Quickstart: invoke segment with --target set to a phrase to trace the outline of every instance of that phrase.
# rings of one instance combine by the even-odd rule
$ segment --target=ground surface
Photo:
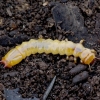
[[[58,4],[60,2],[61,4],[65,3],[69,3],[75,6],[77,6],[80,11],[80,13],[84,20],[83,21],[86,33],[86,38],[84,35],[84,39],[88,38],[88,41],[87,46],[96,50],[97,51],[97,55],[99,58],[100,54],[100,0],[67,0],[59,0],[55,3],[56,2],[51,2],[51,0],[47,1],[49,2],[47,6],[43,6],[43,1],[41,0],[0,0],[0,54],[0,59],[12,48],[26,40],[33,38],[37,39],[41,34],[45,39],[49,38],[54,39],[63,40],[69,37],[70,40],[77,41],[76,37],[77,35],[76,29],[75,31],[76,33],[70,30],[63,30],[63,27],[57,24],[56,25],[56,20],[53,15],[52,8]],[[3,93],[3,84],[5,88],[14,89],[19,88],[19,93],[25,98],[29,98],[34,97],[38,98],[42,100],[43,95],[55,74],[57,77],[55,84],[50,94],[49,95],[47,100],[100,100],[100,61],[98,61],[93,65],[92,66],[92,71],[90,72],[88,68],[88,66],[85,70],[89,74],[87,78],[83,81],[76,84],[73,83],[73,77],[77,75],[72,75],[68,72],[75,66],[77,66],[73,63],[66,61],[66,56],[55,55],[49,54],[50,55],[42,54],[36,54],[26,58],[19,64],[10,69],[4,69],[2,65],[0,65],[0,100],[4,100]],[[78,32],[78,38],[79,40],[83,37],[81,37]],[[91,41],[92,38],[93,42],[88,42]],[[72,35],[75,34],[75,37]]]

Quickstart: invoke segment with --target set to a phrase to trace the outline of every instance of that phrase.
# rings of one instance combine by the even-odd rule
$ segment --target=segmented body
[[[95,55],[93,51],[93,50],[86,48],[82,45],[82,41],[79,43],[74,43],[71,41],[65,40],[61,41],[57,40],[46,39],[42,39],[34,40],[36,39],[31,39],[31,40],[27,42],[23,42],[21,45],[17,46],[13,49],[8,52],[2,59],[1,62],[2,62],[6,65],[5,66],[10,68],[15,65],[22,61],[22,60],[26,58],[26,56],[31,56],[29,55],[39,53],[43,53],[50,54],[48,53],[56,54],[65,55],[69,56],[72,55],[76,57],[79,57],[81,59],[82,63],[90,65],[89,64],[95,59]]]

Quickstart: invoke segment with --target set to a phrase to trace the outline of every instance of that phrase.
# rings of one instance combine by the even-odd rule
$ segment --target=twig
[[[46,99],[48,96],[55,82],[56,78],[56,76],[55,76],[48,87],[45,93],[44,92],[43,100],[47,100]]]

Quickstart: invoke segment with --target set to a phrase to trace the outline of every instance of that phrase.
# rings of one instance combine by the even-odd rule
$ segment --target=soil
[[[22,62],[10,69],[5,69],[1,63],[0,67],[0,100],[5,100],[4,92],[4,88],[9,89],[19,89],[19,93],[22,97],[23,98],[32,98],[34,97],[39,99],[42,100],[44,94],[51,81],[54,77],[56,74],[57,78],[54,85],[47,99],[48,100],[100,100],[100,61],[96,61],[92,64],[91,65],[91,72],[88,66],[84,65],[85,67],[81,67],[82,71],[78,66],[83,66],[83,65],[79,65],[79,63],[75,64],[72,60],[72,58],[70,58],[71,60],[69,61],[66,60],[66,56],[56,55],[50,54],[46,55],[45,53],[41,54],[36,54],[25,58]],[[86,34],[84,36],[84,41],[88,36],[88,40],[87,47],[90,48],[95,49],[97,53],[96,56],[100,58],[100,0],[48,0],[48,2],[43,5],[43,1],[45,2],[45,0],[4,0],[0,0],[0,59],[12,48],[19,44],[32,38],[34,39],[38,39],[41,34],[46,40],[47,38],[54,39],[63,40],[67,38],[75,42],[77,42],[77,38],[73,35],[74,33],[76,37],[77,36],[77,31],[71,30],[64,30],[62,26],[60,24],[56,23],[56,20],[52,11],[53,7],[55,7],[59,5],[59,4],[64,5],[73,4],[71,5],[76,6],[79,11],[78,13],[74,10],[75,14],[80,14],[81,17],[82,15],[82,27],[85,27]],[[76,67],[75,71],[71,72],[75,74],[70,73],[74,67]],[[78,35],[78,40],[82,39],[81,35]],[[91,41],[91,37],[93,40],[92,42],[88,42]],[[73,29],[71,28],[69,27],[69,29]],[[73,20],[72,17],[71,20]],[[20,99],[15,99],[18,100]]]

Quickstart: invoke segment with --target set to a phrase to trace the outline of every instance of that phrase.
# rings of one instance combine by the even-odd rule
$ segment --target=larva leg
[[[69,60],[69,56],[68,57],[67,55],[66,60]]]
[[[91,49],[91,52],[96,54],[96,51],[93,49]]]
[[[83,39],[78,43],[83,44],[83,42],[86,40]]]
[[[65,41],[66,42],[69,40],[66,38]]]
[[[82,62],[84,61],[80,60],[81,63],[84,63]]]
[[[43,39],[43,36],[41,35],[39,35],[39,39]]]
[[[74,57],[74,63],[77,63],[77,59],[78,58]]]
[[[91,73],[92,70],[90,64],[89,66],[89,70]]]

